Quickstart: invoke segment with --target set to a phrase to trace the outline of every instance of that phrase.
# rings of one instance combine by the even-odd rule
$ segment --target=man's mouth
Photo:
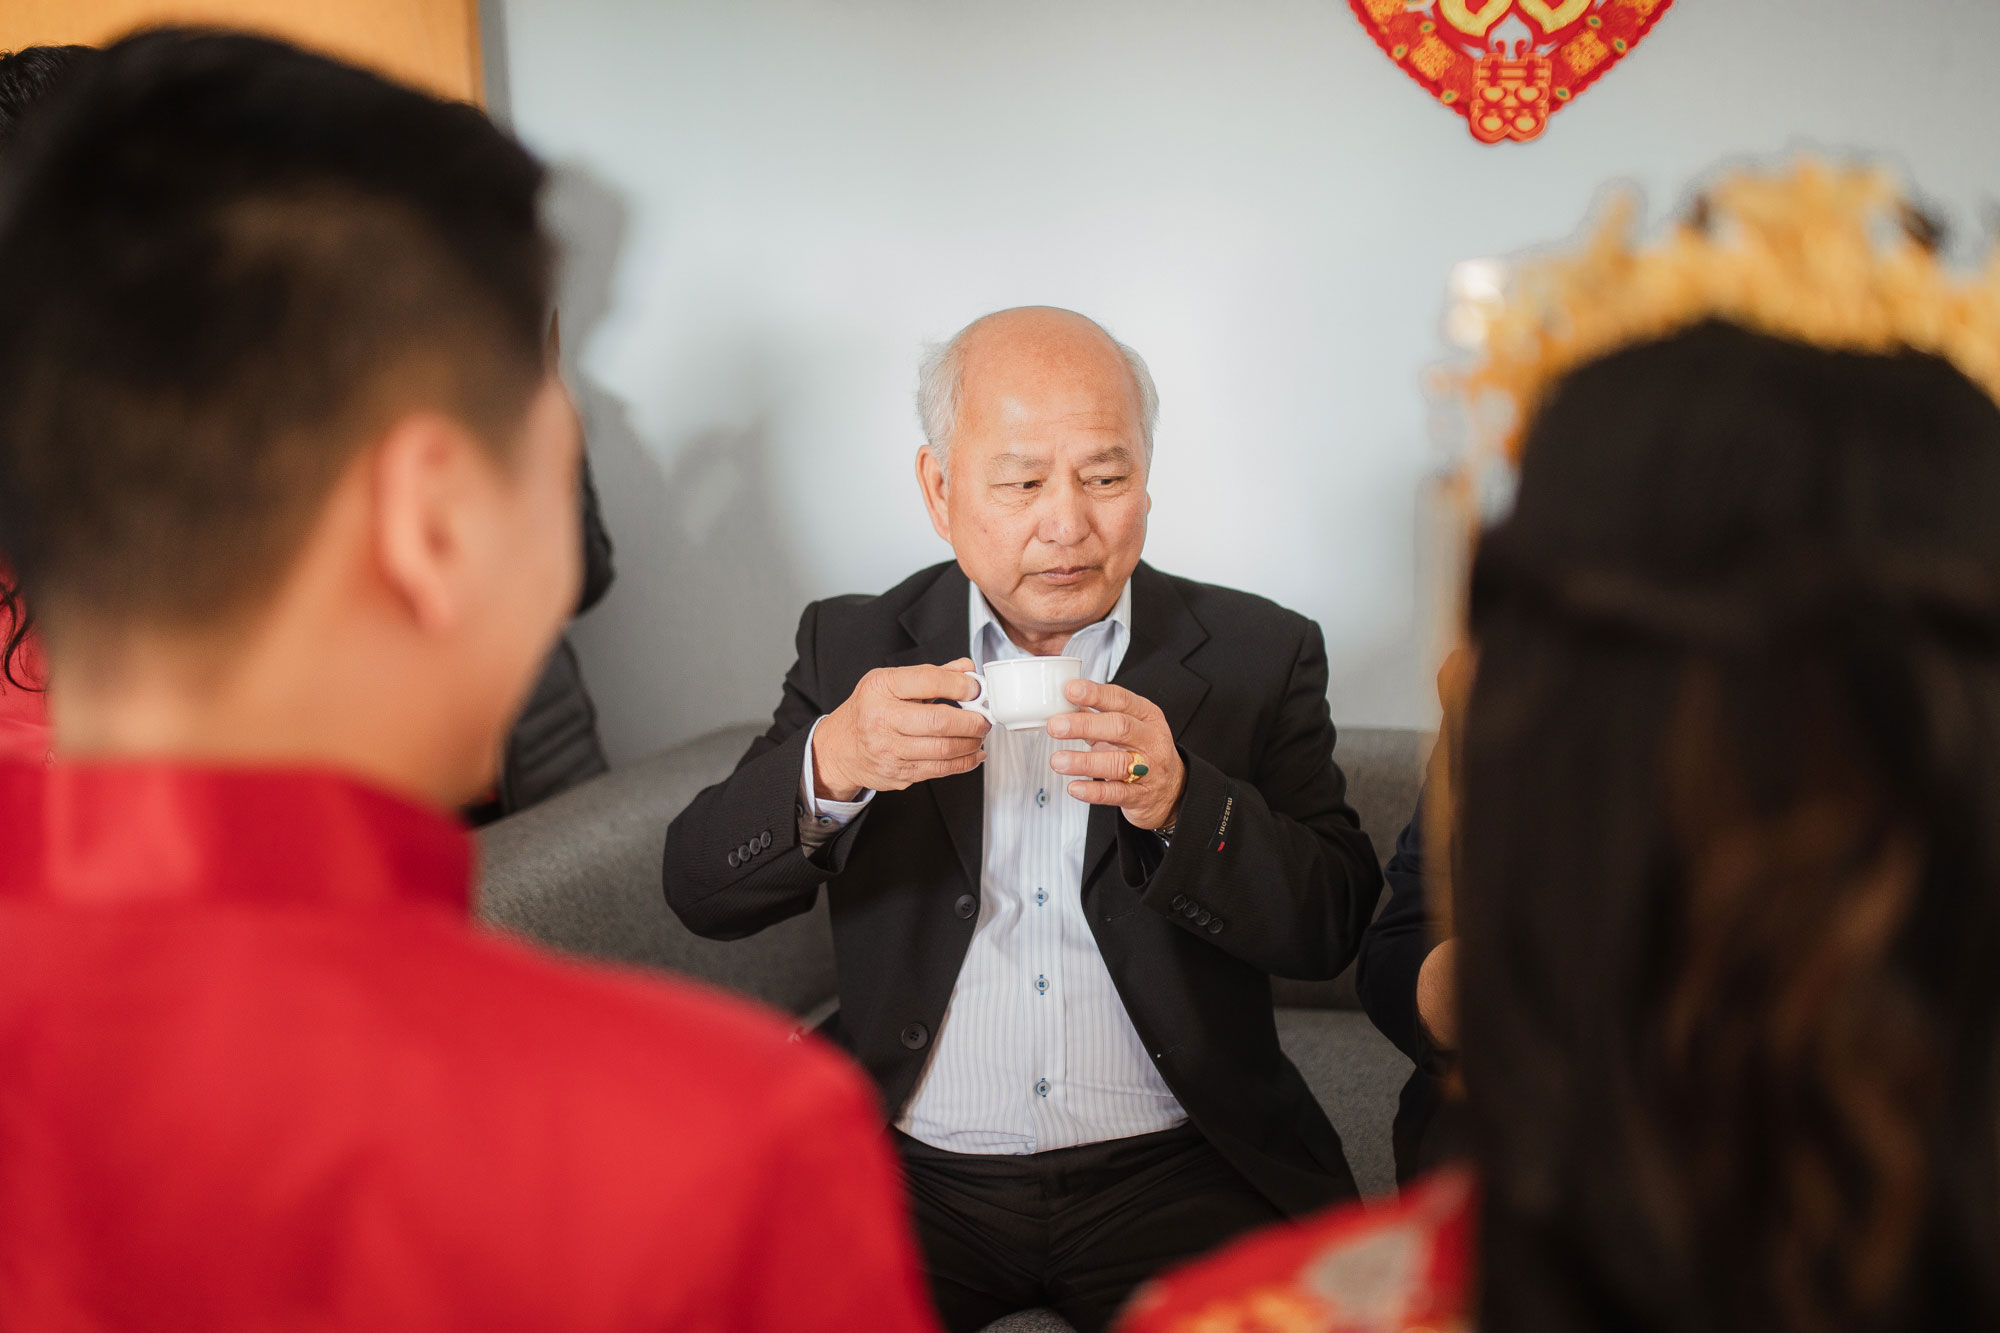
[[[1034,576],[1047,583],[1059,585],[1075,584],[1082,581],[1095,572],[1096,566],[1073,566],[1048,569],[1039,572]]]

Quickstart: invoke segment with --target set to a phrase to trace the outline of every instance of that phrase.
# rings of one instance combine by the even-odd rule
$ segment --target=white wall
[[[1483,147],[1382,56],[1340,0],[485,0],[495,108],[560,169],[553,209],[570,249],[563,322],[621,566],[617,588],[576,631],[614,759],[629,758],[728,722],[769,715],[804,602],[838,592],[879,590],[948,553],[927,528],[909,472],[919,436],[910,402],[917,346],[992,308],[1041,301],[1084,310],[1148,356],[1163,394],[1149,559],[1170,571],[1259,591],[1316,617],[1328,633],[1338,722],[1428,724],[1434,713],[1418,555],[1419,486],[1435,459],[1419,376],[1441,350],[1437,321],[1451,264],[1568,234],[1605,180],[1635,178],[1662,207],[1719,159],[1807,142],[1887,153],[1970,231],[2000,195],[1997,0],[1680,0],[1641,48],[1526,146]]]

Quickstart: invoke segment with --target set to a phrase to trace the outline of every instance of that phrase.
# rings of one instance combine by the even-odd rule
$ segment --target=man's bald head
[[[927,447],[948,477],[952,441],[963,424],[969,400],[977,396],[983,403],[1005,398],[1016,388],[1031,391],[1062,385],[1101,397],[1124,398],[1143,441],[1145,464],[1149,470],[1158,409],[1157,389],[1142,357],[1089,318],[1057,307],[1031,306],[998,311],[973,321],[948,341],[930,348],[920,366],[917,405]]]

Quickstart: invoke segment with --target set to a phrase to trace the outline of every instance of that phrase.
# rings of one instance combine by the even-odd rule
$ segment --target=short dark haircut
[[[1948,361],[1914,353],[1872,355],[1805,346],[1713,322],[1585,365],[1561,383],[1527,430],[1517,508],[1480,543],[1470,604],[1479,665],[1463,731],[1454,868],[1467,1089],[1484,1192],[1482,1330],[1892,1330],[2000,1325],[2000,618],[2000,407]]]
[[[39,45],[0,55],[0,155],[18,135],[24,118],[47,97],[60,81],[97,53],[95,48],[79,45]]]
[[[504,459],[542,377],[552,251],[537,210],[545,170],[473,106],[444,101],[271,39],[165,29],[117,43],[70,77],[13,148],[0,196],[0,538],[38,615],[58,621],[67,610],[112,622],[201,626],[245,611],[280,580],[339,473],[373,433],[404,411],[431,407],[464,422]]]

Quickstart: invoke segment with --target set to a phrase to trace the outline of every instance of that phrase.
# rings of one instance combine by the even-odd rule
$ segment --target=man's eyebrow
[[[1108,463],[1132,464],[1136,456],[1128,446],[1116,445],[1093,454],[1083,460],[1082,465],[1086,467]]]
[[[994,456],[989,465],[991,471],[1032,470],[1047,468],[1049,461],[1046,457],[1028,455],[1016,452],[1009,452]]]

